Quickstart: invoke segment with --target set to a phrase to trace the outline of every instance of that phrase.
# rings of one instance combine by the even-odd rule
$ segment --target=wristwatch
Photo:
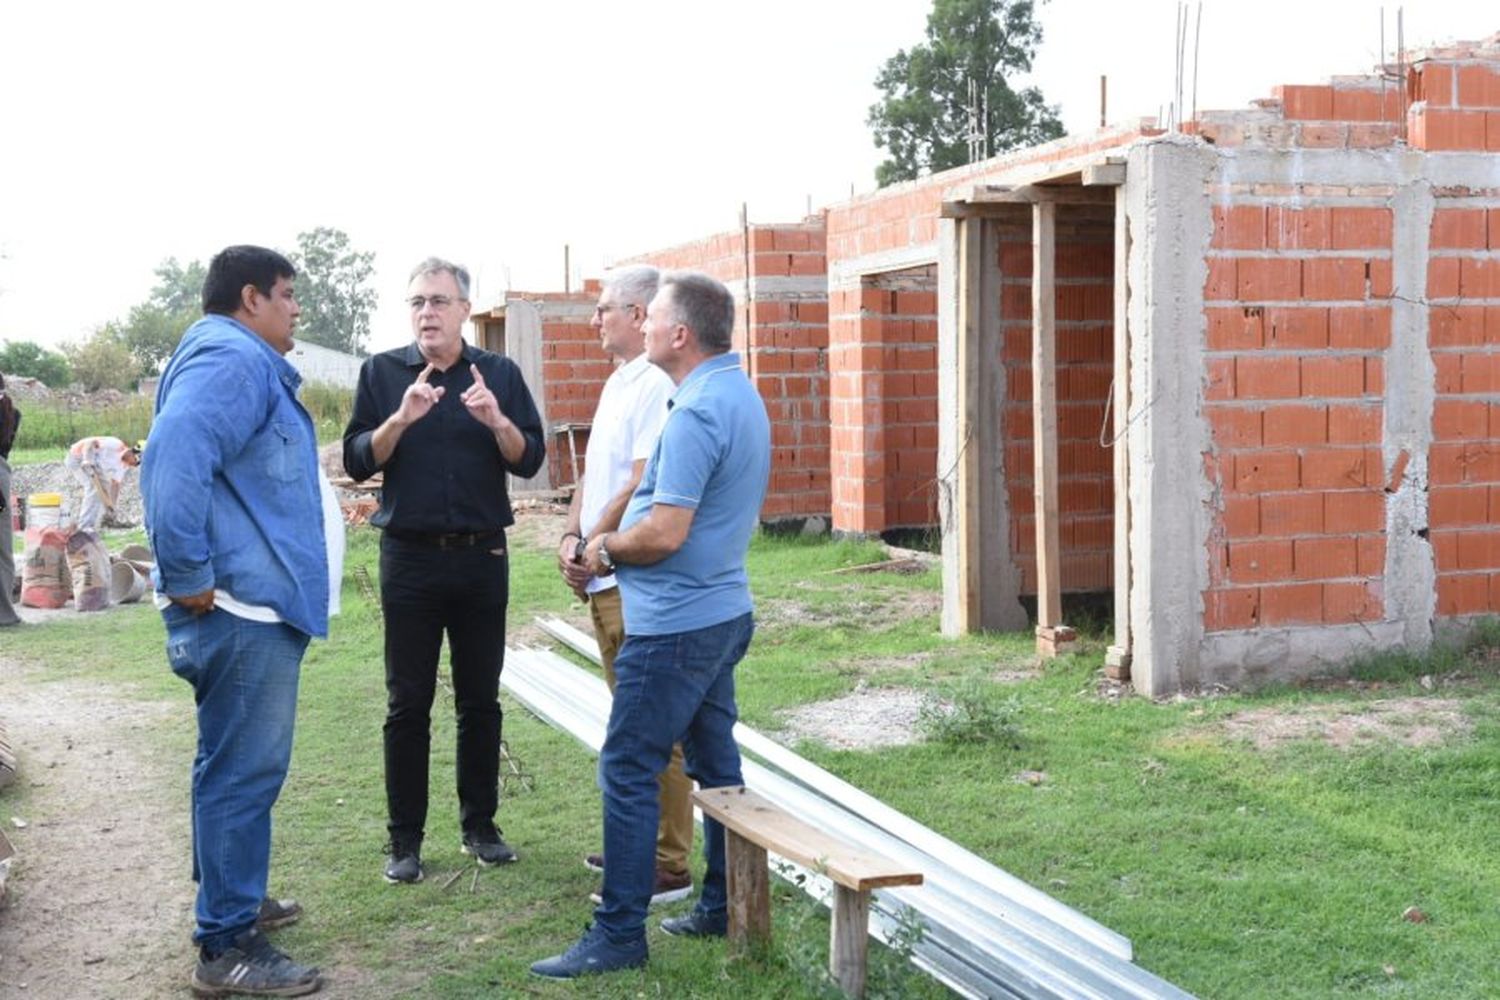
[[[605,544],[608,534],[600,535],[598,553],[600,561],[606,570],[612,573],[615,569],[615,564]]]

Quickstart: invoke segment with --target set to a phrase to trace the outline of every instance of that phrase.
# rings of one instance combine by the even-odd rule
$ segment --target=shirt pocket
[[[270,479],[281,482],[293,482],[305,478],[307,471],[303,467],[303,453],[298,425],[289,421],[272,421],[262,441],[265,473]]]

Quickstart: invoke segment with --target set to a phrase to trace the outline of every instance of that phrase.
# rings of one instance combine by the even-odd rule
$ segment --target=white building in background
[[[353,390],[356,386],[360,369],[364,358],[331,349],[317,344],[296,341],[292,351],[284,357],[299,371],[305,382],[319,382]]]

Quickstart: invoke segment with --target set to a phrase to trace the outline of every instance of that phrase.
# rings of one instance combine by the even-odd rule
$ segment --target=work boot
[[[295,923],[302,916],[303,908],[295,899],[278,899],[267,896],[261,903],[256,923],[256,927],[263,931],[269,931]]]
[[[577,943],[563,953],[530,965],[531,973],[545,978],[562,980],[644,966],[648,959],[648,949],[644,934],[627,944],[622,945],[611,943],[597,925],[591,925]]]
[[[727,934],[727,915],[722,915],[716,918],[711,917],[696,908],[686,916],[664,918],[661,922],[661,929],[670,936],[695,938],[722,937]]]
[[[420,838],[393,837],[387,848],[388,854],[384,871],[385,880],[391,884],[410,884],[420,882],[424,876],[420,855]]]
[[[600,874],[604,873],[604,855],[601,853],[593,853],[586,855],[584,861],[585,867],[594,872]]]
[[[237,936],[230,947],[211,957],[206,949],[202,951],[191,979],[191,988],[195,995],[202,997],[217,997],[235,995],[293,997],[315,992],[323,985],[318,970],[300,965],[272,946],[260,930],[252,928]]]
[[[473,856],[480,865],[486,867],[515,862],[518,858],[515,851],[502,839],[498,830],[492,824],[485,827],[464,833],[461,844],[462,853]]]

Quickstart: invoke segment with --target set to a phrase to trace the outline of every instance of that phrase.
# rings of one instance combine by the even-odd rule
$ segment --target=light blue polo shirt
[[[677,552],[652,565],[619,565],[617,571],[628,635],[662,635],[693,631],[728,621],[753,610],[744,558],[766,493],[770,468],[770,427],[764,403],[741,368],[737,354],[729,353],[703,361],[683,380],[669,401],[669,415],[638,487],[622,517],[621,530],[644,518],[655,503],[696,509],[686,541]]]

